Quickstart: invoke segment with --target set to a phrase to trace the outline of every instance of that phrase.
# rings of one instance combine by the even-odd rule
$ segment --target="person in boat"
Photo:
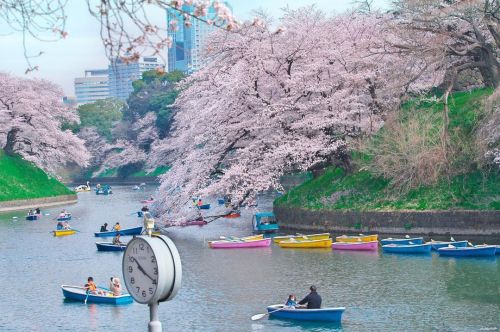
[[[32,209],[31,208],[28,212],[28,216],[33,216],[34,214],[34,213]]]
[[[41,213],[41,212],[40,208],[36,208],[35,211],[36,214],[40,215]]]
[[[56,226],[56,230],[63,230],[64,228],[63,223],[59,221]]]
[[[59,218],[65,218],[67,214],[66,211],[67,210],[62,210],[60,214],[59,213]]]
[[[200,207],[203,205],[201,197],[199,200],[198,198],[197,206]]]
[[[109,224],[105,223],[101,226],[100,231],[101,232],[106,232],[108,231],[107,227],[108,225]]]
[[[317,292],[316,286],[312,285],[311,287],[310,285],[310,292],[305,298],[301,300],[298,304],[302,306],[307,304],[307,309],[320,309],[322,301],[321,297]]]
[[[116,277],[112,277],[111,280],[110,289],[113,294],[113,296],[120,296],[122,293],[122,288],[121,284],[120,279]]]
[[[105,292],[102,290],[98,289],[95,283],[94,282],[93,277],[88,277],[87,283],[84,286],[87,292],[91,293],[89,294],[105,295]]]
[[[113,228],[114,231],[119,231],[121,230],[121,226],[120,226],[119,222],[116,222],[116,223]]]
[[[68,222],[66,220],[62,225],[64,230],[68,230],[71,229],[71,228]]]
[[[144,205],[141,210],[142,212],[146,212],[150,210],[149,209],[148,206]]]
[[[101,188],[101,184],[99,182],[96,186],[97,189],[100,189]]]
[[[297,306],[297,302],[296,297],[294,294],[290,294],[285,304],[285,306],[289,307],[293,307]]]
[[[113,239],[112,243],[115,245],[120,245],[123,243],[120,240],[120,234],[118,233]]]

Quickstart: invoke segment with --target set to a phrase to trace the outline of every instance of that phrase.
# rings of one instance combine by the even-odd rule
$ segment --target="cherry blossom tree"
[[[80,139],[69,130],[62,130],[62,124],[67,123],[78,122],[79,118],[75,111],[66,108],[62,102],[62,91],[59,87],[48,81],[36,79],[32,80],[15,77],[5,73],[0,73],[0,146],[7,153],[21,155],[24,159],[32,162],[50,173],[54,173],[55,169],[70,163],[75,163],[81,166],[86,166],[90,156],[84,145],[84,141]]]
[[[171,170],[161,178],[159,213],[179,210],[193,195],[230,194],[236,203],[252,200],[258,192],[270,189],[282,189],[278,179],[285,173],[307,170],[330,159],[339,149],[344,150],[353,138],[372,133],[381,127],[385,114],[399,104],[400,96],[414,86],[422,88],[421,73],[426,64],[400,58],[396,53],[384,52],[388,18],[380,14],[366,15],[351,14],[328,18],[312,6],[293,11],[286,11],[278,30],[264,17],[244,26],[235,33],[219,33],[212,38],[206,54],[210,64],[184,82],[183,91],[175,104],[180,108],[174,119],[174,132],[167,139],[156,142],[150,155],[152,165],[160,165],[173,160]],[[432,85],[432,81],[426,78],[427,86]]]

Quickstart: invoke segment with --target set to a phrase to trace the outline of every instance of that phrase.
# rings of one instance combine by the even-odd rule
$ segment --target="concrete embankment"
[[[77,203],[77,194],[71,194],[69,195],[65,195],[50,197],[32,199],[5,201],[0,202],[0,212],[4,212],[20,210],[27,210],[39,207],[41,208],[46,207],[50,207],[60,205],[64,205]]]
[[[465,210],[447,211],[394,211],[390,212],[380,211],[357,212],[353,211],[328,211],[322,210],[314,211],[297,208],[274,207],[274,211],[282,227],[296,231],[346,233],[358,233],[403,234],[436,235],[475,235],[500,237],[500,211],[469,211]]]

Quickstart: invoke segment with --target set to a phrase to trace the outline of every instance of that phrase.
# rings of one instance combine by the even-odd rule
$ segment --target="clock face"
[[[124,280],[131,296],[139,303],[148,303],[154,296],[157,290],[158,284],[158,264],[156,258],[156,256],[151,247],[146,241],[140,238],[136,238],[128,245],[124,254],[123,263],[123,268]]]

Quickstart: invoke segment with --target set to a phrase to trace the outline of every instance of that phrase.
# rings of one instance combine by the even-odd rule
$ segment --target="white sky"
[[[89,14],[85,0],[70,0],[65,11],[68,16],[66,30],[70,33],[66,39],[55,42],[41,42],[34,40],[28,40],[28,49],[31,54],[38,54],[41,50],[45,53],[40,57],[33,59],[32,63],[38,65],[40,69],[34,73],[28,74],[29,77],[41,77],[55,82],[62,86],[66,95],[74,96],[73,81],[75,77],[83,76],[85,69],[102,68],[107,68],[108,61],[105,56],[99,35],[99,23]],[[280,18],[280,9],[287,6],[294,8],[314,4],[327,13],[337,13],[342,12],[352,7],[352,0],[228,0],[229,4],[232,6],[234,15],[240,20],[252,19],[252,10],[263,9],[276,18]],[[4,23],[0,23],[0,71],[6,72],[23,77],[27,66],[23,53],[21,34],[17,32],[12,32]],[[165,25],[165,14],[162,10],[154,14],[155,23]],[[379,8],[388,8],[391,0],[375,0],[374,5]]]

